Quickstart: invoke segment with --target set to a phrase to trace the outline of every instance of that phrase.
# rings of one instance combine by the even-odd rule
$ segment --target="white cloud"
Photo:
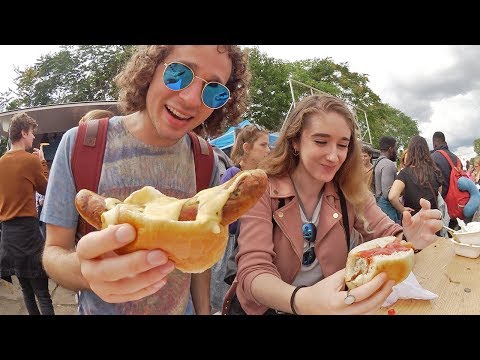
[[[14,69],[16,67],[22,70],[28,65],[34,65],[36,60],[42,56],[59,50],[59,45],[0,45],[0,52],[2,55],[0,58],[0,93],[14,87],[14,79],[16,76]]]
[[[273,57],[293,61],[302,59],[330,57],[335,63],[348,63],[350,71],[369,75],[369,87],[385,102],[400,110],[418,122],[421,135],[425,137],[432,147],[431,138],[435,130],[444,132],[451,150],[467,157],[474,156],[473,141],[480,136],[478,129],[479,106],[480,84],[480,68],[477,64],[480,56],[480,46],[449,46],[419,45],[411,46],[385,45],[355,45],[351,46],[339,45],[261,45],[259,50]]]

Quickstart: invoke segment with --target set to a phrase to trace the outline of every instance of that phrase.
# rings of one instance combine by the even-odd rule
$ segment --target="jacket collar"
[[[295,191],[293,187],[292,181],[288,175],[283,175],[281,176],[269,177],[269,194],[271,198],[287,198],[295,196]],[[337,192],[333,180],[324,185],[324,190],[323,197],[332,196],[336,199],[340,200]]]

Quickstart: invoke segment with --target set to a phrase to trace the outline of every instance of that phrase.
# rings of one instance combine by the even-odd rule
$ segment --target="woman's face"
[[[313,114],[305,121],[303,130],[301,134],[300,141],[294,145],[299,153],[299,163],[295,171],[301,173],[298,175],[309,177],[314,181],[325,183],[331,181],[347,157],[348,147],[352,135],[347,123],[345,117],[335,112],[331,112],[324,114]]]
[[[157,67],[147,93],[146,102],[146,110],[152,123],[158,134],[167,143],[174,144],[185,134],[204,122],[214,111],[203,104],[201,96],[205,83],[199,77],[209,82],[218,82],[225,85],[230,77],[232,67],[232,63],[227,53],[218,53],[217,46],[198,45],[200,46],[177,46],[172,51]],[[180,62],[189,66],[196,76],[191,84],[183,90],[175,91],[168,89],[163,82],[164,63]]]
[[[251,146],[247,145],[246,153],[245,153],[248,160],[253,162],[258,165],[258,163],[266,157],[270,152],[269,141],[268,134],[262,132],[255,142]]]

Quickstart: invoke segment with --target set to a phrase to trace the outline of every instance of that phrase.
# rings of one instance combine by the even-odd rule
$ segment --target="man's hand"
[[[33,149],[33,154],[37,156],[38,156],[41,161],[45,160],[44,154],[42,149],[34,148]]]

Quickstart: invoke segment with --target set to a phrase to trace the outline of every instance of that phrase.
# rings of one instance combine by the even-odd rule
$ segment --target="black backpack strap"
[[[347,245],[347,251],[351,250],[350,249],[350,232],[348,215],[345,196],[340,188],[338,188],[338,193],[340,198],[340,202],[342,211],[342,216],[345,233]]]

